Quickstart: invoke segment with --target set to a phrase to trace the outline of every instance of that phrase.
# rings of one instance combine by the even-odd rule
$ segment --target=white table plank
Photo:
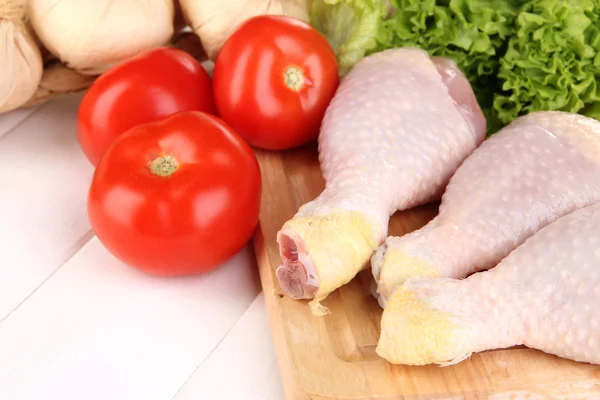
[[[171,399],[200,363],[215,347],[256,296],[260,289],[252,252],[243,251],[218,270],[203,276],[168,279],[151,277],[125,266],[111,256],[95,237],[0,325],[0,398],[15,400],[61,399],[162,400]],[[220,380],[224,385],[228,379],[224,375]]]
[[[276,362],[275,354],[264,301],[264,297],[261,293],[220,344],[198,368],[177,394],[173,400],[231,400],[235,399],[254,400],[283,400],[283,391]]]
[[[93,169],[79,148],[75,134],[76,113],[80,95],[62,97],[43,106],[24,121],[25,111],[1,117],[1,128],[13,130],[0,139],[0,184],[0,219],[2,226],[0,230],[0,321],[19,305],[24,299],[59,268],[91,235],[85,207],[88,187]]]
[[[196,398],[264,400],[281,400],[282,394],[262,295],[247,308],[260,290],[252,252],[245,249],[221,268],[209,275],[172,279],[150,277],[125,266],[111,256],[93,236],[87,219],[85,204],[92,168],[79,149],[75,135],[76,112],[81,94],[61,97],[41,107],[0,115],[0,186],[3,190],[0,200],[0,337],[0,399],[22,400],[137,399],[159,400]],[[239,384],[240,392],[231,383],[232,376]]]
[[[38,111],[42,107],[31,107],[29,108],[21,109],[0,115],[0,138],[10,133],[17,128],[20,123],[29,117],[33,113]]]

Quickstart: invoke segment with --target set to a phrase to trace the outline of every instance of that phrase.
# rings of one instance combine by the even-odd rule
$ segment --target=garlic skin
[[[223,44],[243,22],[255,16],[267,14],[272,15],[284,15],[294,17],[309,23],[309,14],[310,0],[222,0],[218,1],[204,0],[180,0],[181,9],[185,18],[196,34],[200,37],[203,46],[209,58],[215,60]]]
[[[68,66],[83,74],[96,75],[125,60],[143,51],[164,45],[172,38],[174,31],[174,0],[29,0],[29,11],[31,22],[37,34],[47,49]]]
[[[25,0],[0,0],[0,114],[18,108],[29,100],[35,93],[41,80],[43,69],[42,56],[34,37],[25,20]]]

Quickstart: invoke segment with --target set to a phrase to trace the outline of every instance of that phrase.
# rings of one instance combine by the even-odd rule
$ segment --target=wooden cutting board
[[[369,290],[370,270],[364,271],[350,283],[330,295],[323,303],[333,314],[318,318],[311,314],[306,301],[295,301],[281,295],[275,276],[275,270],[280,263],[275,235],[287,219],[292,217],[301,205],[317,196],[324,186],[314,146],[286,152],[272,152],[256,151],[262,171],[263,189],[260,222],[254,240],[257,259],[283,386],[287,400],[362,399],[532,399],[600,399],[600,367],[566,360],[522,347],[476,354],[458,365],[447,367],[430,366],[420,367],[395,366],[378,357],[374,350],[378,339],[381,310]],[[401,235],[421,227],[437,213],[436,204],[398,213],[392,217],[389,234]]]

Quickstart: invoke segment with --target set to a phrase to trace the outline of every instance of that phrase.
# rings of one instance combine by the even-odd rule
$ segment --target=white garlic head
[[[165,45],[173,36],[174,8],[173,0],[30,0],[29,12],[32,24],[36,32],[49,51],[70,67],[84,74],[98,74],[123,61],[145,50]]]
[[[42,77],[43,67],[42,55],[32,33],[27,24],[25,12],[26,8],[23,0],[0,0],[0,113],[16,109],[28,101],[35,93]]]
[[[214,61],[224,43],[242,23],[251,18],[260,15],[284,15],[294,17],[309,23],[309,14],[310,0],[222,0],[218,1],[204,0],[179,0],[185,18],[196,34],[200,37],[203,46],[209,58]]]

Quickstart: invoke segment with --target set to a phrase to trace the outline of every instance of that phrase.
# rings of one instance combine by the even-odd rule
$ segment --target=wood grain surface
[[[316,148],[309,146],[288,152],[274,152],[256,151],[261,167],[263,182],[263,193],[259,228],[254,241],[261,279],[286,400],[363,399],[584,399],[600,399],[600,367],[574,362],[522,347],[475,354],[469,359],[457,365],[448,367],[429,366],[421,367],[395,366],[378,357],[374,350],[378,339],[381,310],[369,290],[371,276],[369,270],[365,270],[354,280],[329,296],[323,303],[332,313],[324,317],[316,317],[311,314],[306,301],[295,301],[283,296],[279,290],[274,272],[280,262],[275,235],[287,219],[292,217],[301,205],[317,196],[325,186],[319,167]],[[390,223],[390,234],[402,235],[422,226],[437,213],[437,205],[429,205],[395,214]]]

